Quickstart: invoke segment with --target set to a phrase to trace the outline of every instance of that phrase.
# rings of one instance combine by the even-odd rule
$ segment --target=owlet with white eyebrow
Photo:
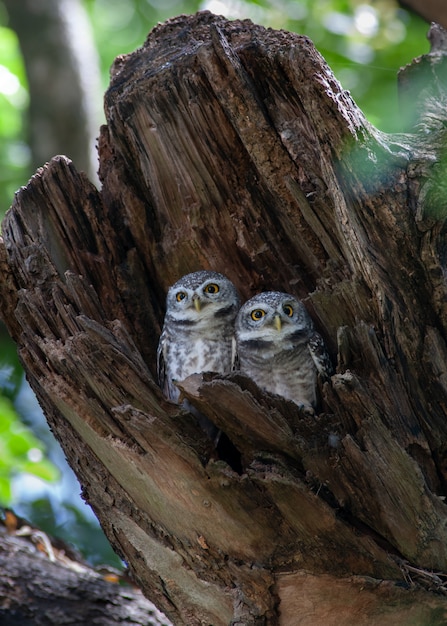
[[[319,374],[328,379],[332,372],[332,365],[321,336],[315,331],[312,320],[302,302],[290,294],[278,292],[264,292],[255,296],[243,305],[238,314],[235,325],[237,349],[240,371],[254,380],[261,389],[271,393],[280,395],[293,401],[301,407],[312,412],[317,403],[317,378]]]
[[[209,271],[199,271],[183,276],[168,290],[166,312],[163,328],[158,347],[158,372],[160,386],[168,399],[178,402],[180,392],[174,382],[180,382],[194,373],[211,372],[226,374],[232,372],[235,354],[234,321],[240,306],[240,300],[236,289],[232,282],[220,273]]]

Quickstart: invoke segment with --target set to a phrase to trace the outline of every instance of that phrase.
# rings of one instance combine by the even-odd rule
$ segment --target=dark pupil
[[[185,298],[185,294],[182,292],[183,293],[179,293],[177,296],[177,298],[179,301],[184,299]]]
[[[253,314],[256,319],[260,319],[262,316],[262,315],[261,311],[255,311],[254,314]]]
[[[213,285],[209,285],[207,288],[207,292],[210,293],[215,293],[216,291],[216,287]]]

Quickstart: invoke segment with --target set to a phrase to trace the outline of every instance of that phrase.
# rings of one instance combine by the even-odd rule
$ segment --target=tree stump
[[[99,139],[101,192],[63,156],[52,159],[19,191],[4,222],[0,261],[1,309],[35,393],[112,545],[127,563],[145,594],[177,624],[304,625],[443,624],[446,618],[447,524],[445,497],[447,477],[447,313],[444,188],[445,91],[429,92],[414,134],[384,135],[369,124],[307,37],[203,13],[173,19],[153,29],[141,50],[116,60],[105,100],[106,120]],[[156,352],[168,286],[185,273],[203,268],[224,272],[246,298],[267,289],[288,291],[303,299],[331,353],[337,373],[321,387],[321,407],[314,417],[302,413],[294,403],[262,393],[253,382],[237,374],[192,376],[181,384],[184,396],[226,433],[240,456],[239,466],[219,457],[194,417],[164,399],[156,381]],[[444,52],[437,50],[425,61],[445,68]]]

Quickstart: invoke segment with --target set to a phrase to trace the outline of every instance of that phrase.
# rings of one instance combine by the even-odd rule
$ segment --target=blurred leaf
[[[13,476],[19,473],[27,473],[48,481],[55,481],[59,473],[56,467],[44,457],[45,453],[43,446],[32,433],[20,420],[10,399],[0,394],[0,504],[5,505],[11,505],[11,494],[10,483]]]
[[[4,432],[9,433],[12,425],[16,419],[16,414],[12,404],[9,399],[5,398],[0,395],[0,435]]]
[[[21,56],[18,52],[19,47],[17,37],[15,32],[5,26],[0,26],[0,54],[1,62],[16,76],[20,83],[24,86],[26,85],[26,75],[22,61]]]
[[[17,38],[13,31],[4,26],[0,26],[0,219],[10,206],[15,192],[21,185],[25,184],[30,175],[29,166],[30,160],[26,142],[26,133],[24,121],[24,117],[28,103],[28,95],[25,71]],[[25,147],[20,153],[16,148],[21,145]]]
[[[21,424],[19,427],[20,432],[14,432],[15,428],[13,427],[11,430],[7,441],[10,454],[17,458],[21,458],[25,457],[27,453],[32,447],[35,440],[33,436],[30,436],[30,433],[22,429]],[[23,462],[21,465],[23,466]]]
[[[0,469],[0,503],[7,503],[11,501],[11,483],[8,476],[4,476]]]
[[[21,467],[21,471],[27,473],[31,474],[43,480],[50,482],[55,482],[59,477],[59,470],[55,467],[53,463],[46,459],[41,459],[43,460],[35,462],[31,461],[25,462]]]

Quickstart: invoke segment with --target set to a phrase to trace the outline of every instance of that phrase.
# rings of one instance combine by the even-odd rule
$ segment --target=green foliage
[[[181,14],[192,14],[200,9],[201,2],[196,0],[84,0],[84,4],[90,17],[101,62],[104,90],[107,86],[109,81],[109,70],[115,58],[121,54],[132,52],[143,44],[149,32],[157,22],[161,22],[173,16]]]
[[[4,506],[12,504],[11,479],[18,474],[30,474],[47,481],[55,481],[58,477],[58,470],[46,457],[46,452],[44,446],[34,435],[29,428],[24,425],[20,419],[8,394],[12,387],[11,379],[12,369],[5,365],[0,370],[0,499],[0,504]]]
[[[15,192],[20,185],[25,183],[29,176],[30,151],[26,142],[25,115],[28,104],[28,93],[24,68],[16,35],[13,31],[0,25],[0,218],[10,205]]]
[[[122,567],[120,559],[116,556],[101,530],[91,510],[81,501],[79,484],[67,464],[59,445],[51,434],[33,396],[23,379],[23,373],[18,362],[15,346],[6,336],[0,323],[0,344],[1,348],[0,369],[0,507],[10,507],[19,515],[29,520],[38,528],[75,546],[92,565],[106,563],[118,568]],[[2,366],[1,362],[9,364]]]

